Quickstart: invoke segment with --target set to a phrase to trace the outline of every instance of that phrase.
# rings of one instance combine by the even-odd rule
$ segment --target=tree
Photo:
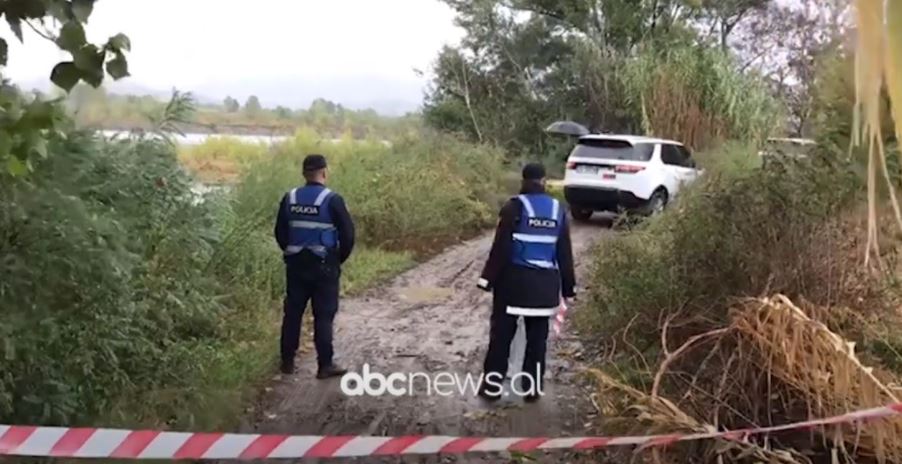
[[[457,13],[456,23],[467,31],[460,47],[441,50],[435,65],[435,75],[424,109],[425,120],[432,126],[465,134],[477,141],[486,141],[505,146],[509,151],[522,154],[546,154],[550,146],[542,129],[555,119],[573,119],[611,131],[632,131],[640,128],[641,120],[637,111],[623,112],[630,103],[622,100],[624,93],[618,88],[620,67],[640,43],[654,44],[660,36],[662,42],[682,42],[679,20],[689,9],[681,1],[575,0],[552,2],[545,0],[483,0],[477,1],[445,0]]]
[[[231,113],[237,113],[240,109],[240,103],[235,99],[230,96],[228,96],[224,99],[223,106],[226,112]]]
[[[728,50],[730,36],[739,25],[756,11],[762,11],[774,3],[770,0],[702,0],[699,10],[699,20],[708,26],[708,34],[714,36],[724,51]]]
[[[743,69],[756,69],[769,80],[777,96],[784,100],[789,111],[788,129],[795,135],[805,136],[809,130],[814,88],[818,72],[824,60],[830,60],[844,45],[843,40],[849,28],[849,9],[846,0],[801,0],[784,5],[772,4],[765,9],[757,10],[749,14],[745,23],[736,29],[730,47],[743,63]]]
[[[290,119],[292,115],[292,113],[290,109],[283,106],[278,106],[274,111],[277,117],[281,119]]]
[[[253,117],[257,116],[262,110],[262,106],[257,96],[251,95],[247,100],[244,107],[244,110],[247,115]]]

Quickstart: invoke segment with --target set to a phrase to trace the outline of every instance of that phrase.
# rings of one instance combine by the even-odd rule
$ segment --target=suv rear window
[[[650,161],[654,150],[654,144],[642,144],[632,145],[626,141],[607,139],[585,139],[579,141],[569,156],[578,157],[616,160],[639,161]]]

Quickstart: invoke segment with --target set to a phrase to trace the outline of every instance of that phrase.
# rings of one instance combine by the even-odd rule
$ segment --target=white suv
[[[577,144],[569,155],[564,183],[564,194],[574,217],[579,220],[588,220],[595,211],[633,211],[648,215],[659,212],[678,195],[682,187],[694,181],[700,173],[688,149],[678,142],[669,140],[627,135],[588,134],[579,136]]]

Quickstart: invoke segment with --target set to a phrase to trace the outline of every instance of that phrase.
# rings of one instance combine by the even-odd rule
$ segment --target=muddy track
[[[446,396],[424,394],[425,386],[412,396],[348,397],[341,392],[339,379],[315,380],[315,354],[312,350],[299,356],[297,374],[277,378],[264,396],[251,423],[244,425],[245,432],[323,435],[398,435],[421,434],[517,436],[564,436],[584,433],[587,412],[592,410],[577,375],[580,365],[572,354],[579,352],[578,342],[566,333],[550,343],[546,395],[538,403],[526,404],[515,398],[490,405],[469,394]],[[360,372],[362,365],[368,363],[372,371],[387,374],[394,372],[447,372],[479,376],[488,339],[490,295],[477,289],[475,284],[493,237],[488,234],[451,248],[423,264],[397,277],[387,285],[352,299],[343,300],[336,321],[335,343],[336,360],[353,371]],[[586,259],[580,259],[594,241],[610,233],[602,222],[573,226],[572,235],[579,283],[584,277]],[[502,455],[468,455],[464,457],[416,457],[402,462],[508,462]]]

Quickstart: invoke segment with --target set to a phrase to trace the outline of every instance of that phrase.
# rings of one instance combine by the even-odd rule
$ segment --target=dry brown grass
[[[226,159],[202,159],[198,158],[182,157],[179,162],[200,181],[206,184],[216,184],[233,183],[237,181],[241,174],[243,169],[240,163],[234,160]]]
[[[780,295],[773,298],[749,301],[735,308],[733,326],[737,331],[741,341],[755,354],[754,363],[770,377],[776,398],[769,397],[769,401],[783,401],[784,405],[793,402],[804,405],[810,418],[827,417],[898,402],[898,395],[887,386],[895,380],[889,373],[875,373],[874,369],[862,364],[855,352],[855,345],[829,329],[824,323],[814,320],[785,297]],[[881,462],[902,462],[902,421],[895,420],[865,425],[856,429],[850,426],[822,432],[842,454],[851,457],[872,457]]]
[[[701,93],[695,88],[690,87],[664,70],[656,76],[649,96],[649,100],[645,106],[647,112],[646,116],[650,125],[658,136],[679,140],[693,148],[709,147],[728,137],[727,130],[722,120],[723,116],[706,111],[703,106]]]
[[[839,335],[819,319],[847,310],[806,305],[805,311],[781,294],[771,298],[748,299],[737,303],[731,310],[729,324],[693,336],[671,351],[666,348],[668,320],[662,331],[663,359],[657,366],[653,384],[647,392],[622,384],[600,371],[592,371],[600,385],[598,396],[605,399],[600,408],[607,415],[619,416],[621,420],[606,419],[606,432],[653,434],[683,432],[705,432],[772,426],[834,416],[898,402],[894,374],[864,365],[855,352],[855,344]],[[881,462],[902,462],[902,420],[894,419],[784,432],[774,436],[754,437],[743,443],[720,440],[685,444],[640,455],[652,462]]]

